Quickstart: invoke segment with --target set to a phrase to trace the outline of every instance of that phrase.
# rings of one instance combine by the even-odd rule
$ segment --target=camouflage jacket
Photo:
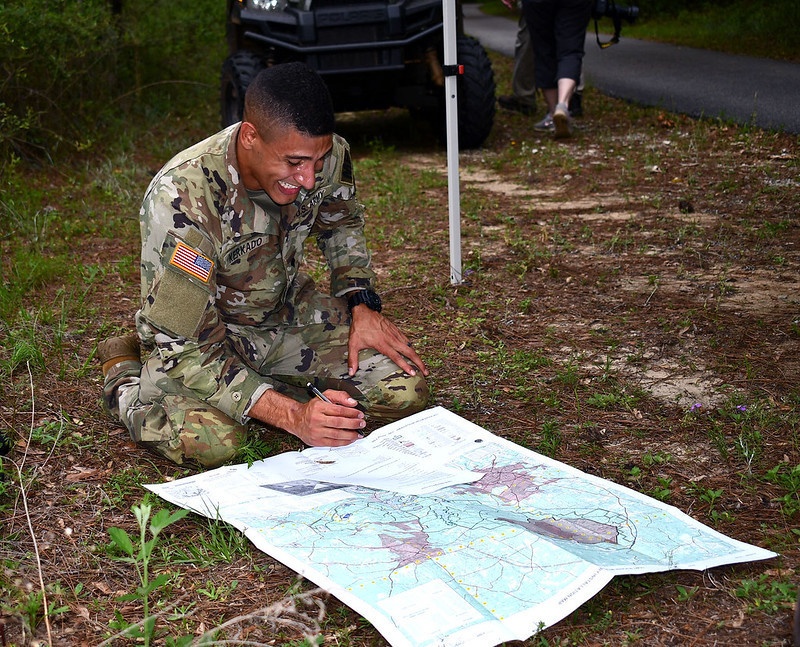
[[[250,192],[241,184],[236,155],[238,125],[234,125],[176,155],[153,179],[145,195],[140,214],[142,242],[141,267],[141,308],[137,314],[137,328],[146,348],[155,348],[167,376],[178,382],[185,394],[201,399],[239,421],[245,421],[250,407],[271,384],[269,376],[257,373],[271,339],[270,332],[292,321],[302,293],[307,295],[312,280],[300,271],[306,239],[313,234],[331,270],[331,294],[342,295],[353,289],[370,286],[374,280],[363,232],[363,206],[357,201],[349,148],[345,140],[334,134],[333,145],[312,191],[302,190],[293,204],[278,207],[262,192]]]

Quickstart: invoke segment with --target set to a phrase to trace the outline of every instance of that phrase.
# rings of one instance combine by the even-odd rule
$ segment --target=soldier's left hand
[[[410,375],[416,375],[417,367],[426,377],[429,373],[425,364],[414,349],[406,336],[401,332],[397,326],[381,314],[363,304],[352,308],[352,320],[348,348],[348,369],[350,377],[356,374],[358,366],[358,355],[360,350],[368,348],[374,349],[394,361],[400,369]]]

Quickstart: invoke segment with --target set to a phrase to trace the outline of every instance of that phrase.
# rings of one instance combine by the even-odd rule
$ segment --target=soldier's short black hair
[[[255,125],[262,134],[272,127],[291,127],[304,134],[312,137],[328,135],[334,132],[334,110],[329,90],[320,76],[303,62],[291,62],[268,67],[258,73],[248,86],[245,96],[244,118]]]

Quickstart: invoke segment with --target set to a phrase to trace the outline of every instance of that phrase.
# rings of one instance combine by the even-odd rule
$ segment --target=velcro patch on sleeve
[[[158,289],[151,302],[146,300],[142,311],[145,318],[159,329],[176,336],[191,339],[197,339],[205,311],[209,303],[208,287],[204,287],[190,279],[185,273],[172,270],[167,270],[159,283]]]
[[[207,284],[213,272],[214,264],[212,260],[201,254],[179,240],[178,241],[169,263],[173,266],[185,272]]]
[[[341,166],[339,179],[340,183],[350,186],[354,185],[353,165],[349,150],[345,150]]]

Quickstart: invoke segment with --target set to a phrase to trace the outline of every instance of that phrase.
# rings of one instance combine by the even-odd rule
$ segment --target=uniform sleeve
[[[325,257],[331,270],[331,295],[340,296],[354,289],[370,287],[374,285],[375,275],[371,268],[371,260],[364,233],[364,207],[357,199],[355,181],[349,147],[343,138],[334,135],[333,149],[326,171],[331,179],[330,190],[319,206],[314,227],[318,245]]]
[[[154,183],[145,198],[140,214],[142,233],[142,306],[137,316],[137,328],[147,347],[154,345],[161,360],[165,380],[177,380],[179,392],[185,392],[222,411],[237,421],[245,422],[250,408],[265,390],[272,387],[271,381],[249,367],[226,341],[226,331],[216,307],[216,258],[213,233],[202,226],[209,221],[202,205],[207,202],[203,193],[167,178]],[[164,390],[175,391],[175,384],[166,385]]]

